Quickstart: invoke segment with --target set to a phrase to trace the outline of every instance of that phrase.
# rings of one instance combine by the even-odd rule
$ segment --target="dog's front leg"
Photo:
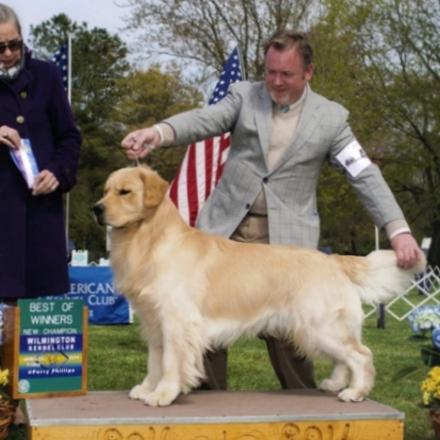
[[[162,376],[154,391],[147,395],[145,399],[145,404],[152,406],[168,406],[177,398],[181,391],[180,387],[179,372],[179,362],[181,361],[177,355],[173,342],[168,341],[165,345],[162,360]]]
[[[156,387],[145,399],[146,404],[152,406],[168,406],[175,400],[182,390],[180,384],[180,376],[179,369],[182,362],[185,362],[185,344],[181,336],[186,333],[184,324],[183,326],[180,318],[180,325],[178,325],[179,319],[168,311],[168,319],[162,323],[163,352],[161,370],[161,377]]]
[[[149,344],[149,351],[147,367],[147,374],[142,383],[133,387],[128,396],[132,399],[144,400],[145,401],[147,397],[156,387],[161,378],[162,371],[161,364],[162,366],[163,347],[155,347]]]

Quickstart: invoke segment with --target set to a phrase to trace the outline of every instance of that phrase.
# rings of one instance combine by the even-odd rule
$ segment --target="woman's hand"
[[[48,194],[54,192],[59,185],[59,183],[53,173],[47,170],[42,170],[35,178],[34,183],[33,190],[32,194],[35,196]]]
[[[18,148],[21,144],[21,139],[19,133],[14,129],[8,126],[4,125],[0,127],[0,143],[3,144],[8,147],[13,149]]]

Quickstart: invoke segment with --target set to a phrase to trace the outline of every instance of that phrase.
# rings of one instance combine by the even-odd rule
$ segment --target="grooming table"
[[[273,391],[195,391],[179,397],[174,404],[168,407],[148,407],[141,401],[129,400],[127,391],[90,392],[84,396],[58,397],[26,400],[26,410],[29,424],[28,439],[35,440],[245,440],[404,440],[404,413],[368,399],[358,403],[346,403],[338,401],[335,395],[312,390],[277,390]]]

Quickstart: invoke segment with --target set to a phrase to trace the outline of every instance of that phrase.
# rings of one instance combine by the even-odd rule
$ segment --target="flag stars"
[[[61,46],[59,50],[55,53],[51,61],[57,65],[62,77],[64,87],[67,91],[68,85],[68,75],[67,77],[66,72],[68,69],[68,44],[67,42]]]
[[[237,48],[236,48],[228,59],[225,67],[223,71],[220,76],[220,79],[215,88],[209,100],[208,104],[216,103],[224,97],[227,93],[228,88],[231,83],[237,82],[241,80],[241,75],[239,59]]]

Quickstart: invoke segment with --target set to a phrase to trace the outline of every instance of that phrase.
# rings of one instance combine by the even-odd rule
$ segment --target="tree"
[[[86,23],[78,24],[73,22],[64,14],[60,14],[31,28],[31,45],[38,57],[50,59],[52,55],[67,39],[67,33],[72,34],[72,108],[76,122],[83,137],[78,176],[78,184],[71,193],[70,200],[69,236],[73,239],[78,247],[89,249],[93,259],[105,253],[104,231],[95,224],[91,210],[94,203],[101,197],[103,185],[109,172],[125,163],[125,157],[118,147],[124,131],[124,126],[110,117],[121,93],[117,86],[118,82],[129,70],[129,65],[126,59],[127,48],[117,35],[110,35],[105,29],[95,28],[89,30]]]
[[[314,50],[315,71],[311,85],[313,90],[341,104],[350,111],[349,121],[354,134],[373,161],[377,162],[375,155],[376,147],[382,138],[383,126],[381,115],[375,111],[370,101],[371,88],[365,86],[365,78],[368,74],[362,53],[358,50],[350,30],[362,25],[365,19],[365,12],[361,10],[349,15],[351,1],[343,1],[327,2],[321,16],[316,16],[310,34]],[[321,246],[329,246],[338,253],[366,254],[375,248],[374,223],[366,210],[344,176],[339,175],[328,167],[324,167],[318,182],[318,204],[321,220]],[[380,246],[385,248],[388,244],[385,235],[380,234]]]
[[[163,72],[159,64],[154,64],[146,71],[135,70],[118,82],[118,88],[122,91],[112,117],[119,120],[126,128],[127,132],[143,127],[149,126],[177,113],[198,107],[202,101],[202,95],[198,90],[186,83],[181,71],[173,63]],[[154,169],[160,172],[161,176],[169,181],[173,179],[185,153],[185,148],[171,148],[169,149],[157,149],[147,156],[146,161]]]
[[[201,94],[185,82],[180,72],[175,65],[170,65],[167,71],[162,72],[159,65],[152,65],[148,71],[130,71],[130,67],[126,59],[127,49],[124,43],[116,36],[110,35],[105,29],[95,28],[88,30],[86,22],[79,25],[73,22],[63,13],[31,29],[32,45],[37,55],[43,58],[50,58],[56,50],[67,38],[68,31],[72,34],[72,107],[75,118],[83,137],[83,143],[79,166],[78,183],[70,195],[70,236],[80,248],[89,249],[90,259],[95,260],[105,254],[105,230],[95,223],[91,210],[94,203],[101,198],[104,184],[109,173],[121,167],[131,165],[120,147],[120,142],[127,132],[140,127],[150,125],[175,113],[197,107],[202,100]],[[156,151],[149,155],[148,162],[168,180],[172,180],[185,152],[183,148]]]
[[[318,3],[311,0],[278,0],[269,4],[254,0],[198,0],[191,2],[179,0],[131,0],[132,14],[128,22],[130,28],[149,30],[143,34],[143,48],[148,47],[147,54],[167,54],[181,61],[196,62],[205,67],[203,74],[221,70],[233,43],[237,42],[241,47],[248,77],[252,80],[262,78],[264,70],[262,52],[263,40],[279,27],[302,28],[310,31],[316,54],[316,71],[312,86],[314,90],[345,105],[351,112],[350,123],[354,132],[371,157],[381,168],[396,195],[417,237],[421,237],[436,224],[439,210],[438,195],[439,170],[438,165],[438,112],[440,108],[438,100],[439,22],[439,5],[437,0],[381,0],[372,3],[368,0],[324,0]],[[353,194],[329,172],[325,171],[321,179],[328,186],[320,188],[321,199],[324,203],[322,211],[330,217],[323,225],[323,239],[333,241],[338,248],[341,243],[351,243],[346,251],[369,248],[373,240],[373,226],[367,215],[353,201]],[[350,220],[351,228],[344,228],[338,217],[325,207],[337,204]],[[205,84],[206,76],[200,74],[198,82]]]
[[[339,16],[345,26],[339,28],[339,33],[348,36],[364,61],[359,71],[363,72],[358,79],[369,94],[369,104],[380,117],[375,155],[399,200],[417,236],[433,233],[433,244],[429,258],[431,264],[438,265],[440,257],[440,165],[439,161],[440,147],[439,123],[440,119],[440,6],[437,0],[384,0],[372,3],[365,0],[350,0]],[[362,21],[355,20],[354,17],[362,17]],[[328,2],[334,8],[336,2]]]
[[[244,68],[250,79],[261,78],[264,71],[262,48],[264,41],[277,29],[284,27],[299,27],[308,21],[310,6],[316,0],[274,0],[267,2],[260,0],[194,0],[190,1],[174,0],[129,0],[129,4],[132,8],[131,15],[127,21],[127,28],[145,31],[141,35],[139,46],[145,56],[163,55],[170,56],[184,65],[196,65],[201,69],[206,68],[199,77],[203,80],[207,78],[206,74],[214,74],[216,78],[222,71],[233,46],[239,44],[243,52]]]

